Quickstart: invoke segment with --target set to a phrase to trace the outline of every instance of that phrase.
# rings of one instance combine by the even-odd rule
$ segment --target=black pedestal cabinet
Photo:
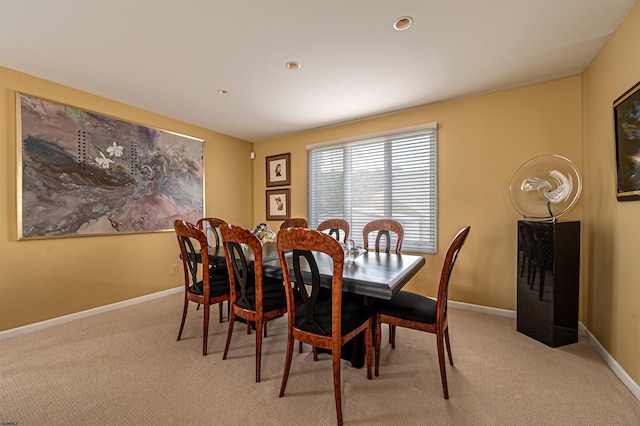
[[[517,315],[517,331],[552,347],[556,347],[578,342],[579,274],[580,250],[580,222],[533,222],[521,220],[518,225]]]

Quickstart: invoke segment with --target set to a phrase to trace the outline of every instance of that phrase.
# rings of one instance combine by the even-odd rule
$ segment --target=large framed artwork
[[[289,153],[266,157],[266,187],[290,185],[291,181],[290,176],[290,153]]]
[[[266,191],[266,204],[267,220],[282,220],[290,218],[290,189],[269,190]]]
[[[615,127],[617,171],[617,197],[618,201],[640,200],[640,81],[613,102]]]
[[[203,140],[125,121],[78,108],[24,94],[18,93],[16,101],[17,106],[18,172],[18,239],[172,231],[175,218],[194,222],[204,216],[204,189]]]

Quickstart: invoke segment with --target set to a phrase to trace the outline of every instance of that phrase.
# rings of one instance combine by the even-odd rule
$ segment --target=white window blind
[[[327,145],[309,146],[308,157],[308,217],[310,227],[315,228],[321,221],[331,218],[343,218],[351,224],[350,236],[358,245],[362,245],[362,229],[367,222],[380,218],[391,218],[401,222],[405,230],[402,251],[422,253],[435,253],[437,249],[437,130],[434,125],[424,129]]]

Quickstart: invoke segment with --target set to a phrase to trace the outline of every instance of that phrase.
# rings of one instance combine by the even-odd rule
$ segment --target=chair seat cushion
[[[364,323],[371,317],[372,313],[371,307],[367,306],[356,300],[350,300],[344,297],[342,303],[341,326],[341,334],[344,336],[357,328]],[[331,317],[332,307],[332,301],[329,296],[328,298],[323,298],[317,301],[315,307],[315,319],[327,336],[332,336],[332,321]],[[306,304],[302,303],[296,310],[296,327],[307,331],[318,332],[306,322]]]
[[[436,300],[414,293],[406,291],[400,291],[392,300],[376,300],[374,310],[378,313],[412,321],[428,324],[434,324],[436,320],[436,310],[437,304]]]
[[[230,292],[229,284],[228,280],[220,279],[216,279],[214,280],[210,279],[210,297],[216,297],[231,293]],[[190,286],[189,291],[195,294],[203,295],[203,283],[204,282],[200,281],[195,284]]]
[[[281,280],[274,280],[265,277],[263,280],[263,311],[266,312],[280,309],[286,307],[286,296],[284,287]],[[252,307],[255,307],[255,292],[253,288],[247,293],[247,298],[251,304]]]
[[[210,268],[209,273],[211,279],[219,279],[223,278],[227,280],[227,282],[229,278],[228,272],[226,268]]]

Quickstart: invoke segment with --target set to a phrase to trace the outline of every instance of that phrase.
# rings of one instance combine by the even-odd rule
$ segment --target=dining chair
[[[381,252],[381,242],[384,238],[385,245],[384,250],[385,253],[390,253],[391,242],[394,235],[396,240],[395,253],[400,253],[402,246],[404,235],[404,229],[401,223],[392,219],[378,219],[368,222],[363,228],[363,245],[365,250],[369,250],[369,234],[375,234],[375,243],[374,248],[375,252]],[[391,343],[393,348],[395,348],[395,326],[390,324],[389,327],[389,343]]]
[[[445,256],[436,300],[408,291],[401,291],[390,300],[377,300],[374,305],[376,330],[375,331],[375,375],[378,376],[379,372],[381,329],[382,323],[423,331],[436,334],[437,347],[441,379],[445,399],[449,399],[444,352],[445,343],[450,364],[453,365],[448,326],[447,305],[450,276],[460,251],[470,231],[470,225],[460,230],[450,244]]]
[[[304,218],[293,218],[285,220],[282,224],[281,223],[280,229],[286,229],[290,227],[298,227],[307,228],[308,226],[308,221]]]
[[[182,318],[177,340],[180,340],[184,328],[189,302],[193,302],[204,306],[203,332],[203,355],[207,355],[207,346],[210,305],[217,304],[221,305],[225,301],[229,301],[230,291],[228,281],[212,280],[210,274],[205,272],[209,270],[209,258],[208,253],[209,247],[206,235],[195,225],[182,220],[175,220],[174,227],[180,249],[185,281],[185,292]],[[202,265],[202,270],[199,274],[199,265],[198,256]]]
[[[255,323],[256,335],[255,355],[256,359],[255,381],[260,383],[261,355],[263,332],[266,338],[267,320],[282,316],[287,310],[287,302],[284,287],[281,280],[264,277],[262,266],[262,243],[250,230],[231,224],[220,227],[230,282],[230,302],[231,306],[227,338],[222,360],[227,358],[236,317],[243,319],[247,324],[250,333],[249,323]],[[245,250],[253,251],[253,261],[249,260]]]
[[[365,250],[369,250],[369,234],[375,233],[376,238],[374,247],[376,252],[380,252],[381,245],[379,245],[384,237],[385,242],[384,252],[389,253],[393,236],[391,232],[395,234],[396,243],[395,250],[396,253],[400,253],[404,235],[404,229],[401,223],[392,219],[377,219],[369,222],[363,227],[363,246]]]
[[[331,218],[333,219],[328,219],[320,223],[316,228],[316,229],[321,232],[329,230],[328,235],[332,235],[337,240],[346,243],[348,239],[350,231],[350,227],[349,223],[345,220],[340,218]],[[340,238],[340,231],[343,235],[342,241]]]
[[[319,231],[302,228],[289,228],[279,231],[277,238],[278,252],[281,264],[287,298],[288,312],[287,344],[285,365],[279,397],[284,396],[292,361],[294,341],[304,342],[316,347],[331,350],[335,401],[338,424],[342,426],[342,411],[340,365],[342,345],[356,337],[360,333],[364,331],[367,369],[367,378],[371,380],[372,332],[372,314],[371,307],[364,304],[360,299],[343,297],[342,286],[342,278],[344,263],[344,251],[339,242],[332,237]],[[332,264],[331,292],[320,292],[320,275],[314,252],[330,256]],[[295,303],[295,290],[299,293],[303,303],[296,308]],[[292,279],[288,258],[296,278]]]
[[[207,237],[208,244],[209,248],[215,250],[214,253],[217,253],[220,248],[220,238],[218,229],[227,222],[218,218],[208,217],[210,218],[202,218],[197,221],[196,225]],[[226,283],[227,287],[229,284],[229,280],[226,262],[219,262],[213,261],[210,257],[209,262],[209,270],[210,280],[215,281],[221,284]],[[223,319],[223,310],[222,303],[219,303],[219,322],[221,323]],[[200,305],[198,305],[196,309],[199,309]]]

